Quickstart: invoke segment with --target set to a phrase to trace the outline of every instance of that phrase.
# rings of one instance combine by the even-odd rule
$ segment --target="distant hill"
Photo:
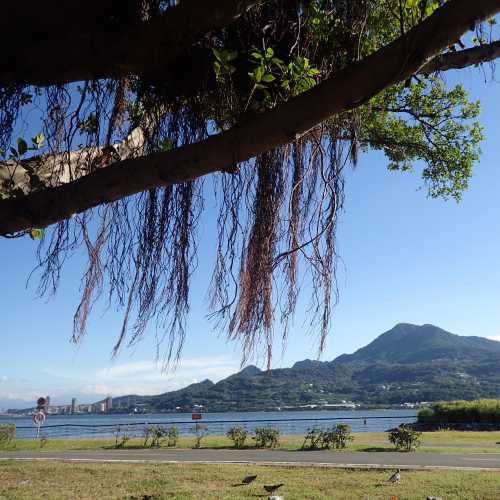
[[[349,401],[367,405],[386,405],[407,402],[430,401],[500,396],[500,342],[474,336],[468,337],[455,335],[435,326],[427,324],[421,326],[401,323],[378,337],[371,343],[352,354],[345,354],[329,362],[306,360],[295,363],[291,368],[277,369],[264,372],[254,366],[248,366],[244,370],[216,383],[206,380],[175,391],[153,396],[127,396],[115,399],[115,404],[125,408],[129,402],[145,405],[147,409],[158,411],[189,411],[194,404],[201,404],[211,411],[257,410],[314,405],[321,406]]]

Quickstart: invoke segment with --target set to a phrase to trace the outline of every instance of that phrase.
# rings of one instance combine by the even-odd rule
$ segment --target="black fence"
[[[193,435],[196,431],[196,425],[203,425],[207,435],[225,435],[230,428],[236,426],[241,426],[251,433],[258,427],[272,427],[278,429],[282,435],[304,435],[310,428],[327,428],[340,423],[350,424],[353,432],[376,432],[385,431],[404,423],[414,423],[417,419],[413,416],[406,417],[397,415],[356,417],[280,419],[232,420],[211,420],[209,415],[202,414],[202,419],[198,421],[165,421],[121,422],[114,424],[67,424],[43,425],[40,430],[40,435],[52,439],[76,439],[109,438],[114,436],[126,434],[130,437],[143,437],[146,427],[160,425],[165,427],[176,426],[179,430],[181,436]],[[17,426],[15,436],[19,439],[31,439],[36,437],[38,429],[34,426]]]

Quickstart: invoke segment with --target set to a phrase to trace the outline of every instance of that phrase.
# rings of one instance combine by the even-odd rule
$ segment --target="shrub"
[[[431,408],[427,407],[426,407],[418,411],[418,422],[423,423],[433,422],[435,418],[435,416],[434,412]]]
[[[338,449],[342,449],[346,447],[348,442],[352,440],[353,438],[351,434],[351,427],[346,424],[338,424],[334,427],[328,428],[324,430],[317,428],[310,429],[306,435],[302,448],[317,449],[321,448],[326,449],[334,448]]]
[[[47,445],[48,441],[48,437],[46,435],[42,435],[39,440],[40,448],[44,448]]]
[[[13,424],[4,424],[0,426],[0,448],[7,447],[15,441],[16,435],[16,426]]]
[[[346,448],[348,442],[353,440],[353,436],[351,434],[351,426],[347,424],[339,423],[336,427],[334,431],[333,438],[333,447],[338,449],[342,449]]]
[[[123,428],[119,425],[115,428],[114,432],[115,436],[115,448],[124,448],[126,444],[130,439],[130,437],[128,434],[128,426],[124,426]]]
[[[143,445],[144,447],[148,446],[148,442],[150,448],[156,447],[160,447],[162,439],[166,436],[168,436],[168,431],[164,426],[158,425],[146,425],[144,429],[144,440]]]
[[[248,432],[241,426],[234,426],[228,430],[226,434],[229,439],[233,441],[235,448],[243,448]]]
[[[158,425],[157,426],[153,426],[152,432],[152,436],[151,447],[160,447],[162,439],[164,439],[167,434],[167,430],[164,426]]]
[[[389,435],[388,437],[390,442],[399,450],[407,451],[408,452],[414,450],[421,445],[420,441],[421,433],[415,430],[409,426],[405,424],[401,424],[399,427],[388,430]]]
[[[204,437],[208,434],[207,426],[202,424],[201,424],[196,423],[194,430],[195,436],[195,441],[194,448],[201,448],[201,442]]]
[[[257,427],[255,430],[255,436],[253,439],[257,442],[255,443],[256,447],[261,448],[267,447],[272,448],[276,447],[279,443],[280,431],[272,427]]]
[[[179,429],[177,426],[173,425],[168,428],[167,435],[167,440],[168,438],[167,445],[169,447],[175,447],[177,444],[178,439],[180,434]]]
[[[418,414],[418,423],[432,423],[441,425],[446,424],[469,424],[478,426],[495,427],[500,427],[500,400],[490,399],[483,399],[472,401],[459,401],[438,403],[432,406],[432,411],[426,408],[421,410]]]
[[[307,434],[305,435],[304,442],[302,445],[302,449],[318,449],[323,447],[323,443],[324,431],[319,428],[313,428],[308,430]]]

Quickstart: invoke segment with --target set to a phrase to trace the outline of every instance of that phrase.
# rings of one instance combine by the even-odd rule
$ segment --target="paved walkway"
[[[444,454],[419,453],[375,452],[340,452],[316,451],[256,450],[178,449],[139,450],[125,450],[79,451],[55,452],[48,451],[30,452],[0,452],[0,460],[45,460],[106,462],[121,461],[129,462],[186,463],[248,463],[264,465],[280,465],[350,467],[413,468],[422,469],[429,468],[496,469],[500,471],[500,453]]]

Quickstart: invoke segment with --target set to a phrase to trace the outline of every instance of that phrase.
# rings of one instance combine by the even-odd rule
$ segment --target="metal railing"
[[[282,435],[304,435],[310,428],[320,428],[324,429],[340,423],[346,423],[350,425],[353,432],[380,432],[397,426],[403,423],[416,423],[416,417],[392,415],[382,416],[365,416],[316,418],[266,419],[242,420],[237,419],[227,420],[211,420],[209,414],[204,414],[201,421],[180,421],[168,420],[164,421],[120,422],[113,424],[46,424],[41,429],[41,435],[51,439],[74,439],[109,438],[119,434],[126,434],[130,437],[142,437],[146,428],[152,426],[177,427],[181,436],[193,435],[197,425],[203,425],[207,435],[225,435],[230,428],[236,426],[242,426],[248,433],[253,433],[256,427],[270,427],[278,429]],[[36,426],[16,426],[16,435],[18,439],[33,439],[36,435]]]

